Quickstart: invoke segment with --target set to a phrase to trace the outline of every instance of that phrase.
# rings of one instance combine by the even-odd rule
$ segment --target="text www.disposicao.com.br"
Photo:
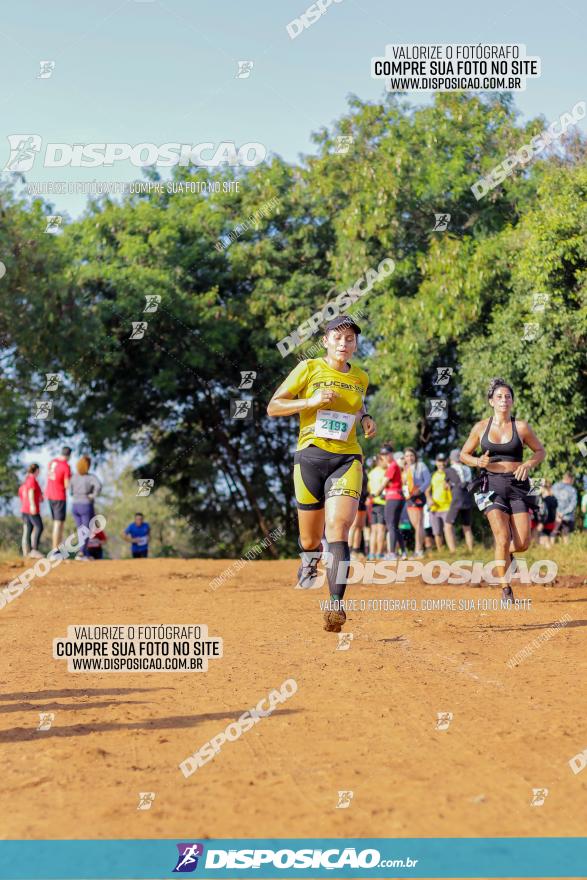
[[[121,670],[144,671],[164,671],[201,669],[201,657],[157,657],[151,658],[147,657],[139,658],[101,658],[71,658],[71,663],[74,671],[102,671]]]

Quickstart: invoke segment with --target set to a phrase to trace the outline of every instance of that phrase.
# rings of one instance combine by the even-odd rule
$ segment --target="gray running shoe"
[[[318,572],[317,568],[320,557],[320,553],[315,553],[316,558],[313,560],[303,560],[298,569],[298,582],[295,589],[312,589],[316,588],[316,581],[318,577]]]

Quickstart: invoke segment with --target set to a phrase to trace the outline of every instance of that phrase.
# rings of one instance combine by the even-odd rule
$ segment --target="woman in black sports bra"
[[[513,551],[526,551],[530,541],[530,523],[529,508],[537,506],[537,499],[528,494],[530,490],[529,470],[539,465],[545,459],[545,451],[540,441],[526,421],[516,419],[511,414],[514,397],[513,389],[502,379],[496,378],[491,381],[488,392],[488,400],[494,412],[491,418],[482,420],[476,423],[461,451],[461,460],[464,464],[481,469],[479,479],[474,482],[476,504],[486,515],[494,535],[496,561],[504,560],[505,565],[495,565],[503,590],[503,597],[514,600],[513,592],[508,582],[510,565]],[[524,444],[532,450],[533,455],[524,462],[523,457]],[[480,445],[482,453],[479,458],[475,453]]]

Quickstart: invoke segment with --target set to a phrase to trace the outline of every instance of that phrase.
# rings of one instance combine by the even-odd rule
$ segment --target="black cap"
[[[379,454],[384,455],[393,454],[394,451],[392,447],[387,445],[384,445],[380,450]]]
[[[357,335],[361,333],[361,329],[353,320],[353,319],[347,316],[340,316],[327,323],[324,330],[325,335],[332,330],[337,329],[340,327],[350,327]]]
[[[443,453],[440,453],[436,455],[436,461],[446,461],[447,456]]]

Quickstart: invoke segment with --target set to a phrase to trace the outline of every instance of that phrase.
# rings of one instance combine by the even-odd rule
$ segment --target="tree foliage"
[[[491,376],[501,374],[515,385],[517,413],[529,419],[549,448],[544,474],[581,461],[575,442],[587,431],[585,412],[586,162],[584,144],[576,137],[538,158],[477,202],[470,188],[477,179],[542,130],[543,120],[519,124],[510,96],[442,94],[425,108],[413,108],[400,97],[369,104],[352,97],[347,115],[315,135],[316,153],[291,166],[278,158],[238,176],[239,192],[222,192],[228,173],[207,177],[197,169],[175,169],[174,184],[213,181],[222,191],[205,194],[159,192],[93,201],[84,216],[55,237],[42,234],[48,207],[37,200],[26,205],[7,190],[0,196],[2,252],[11,254],[0,290],[5,367],[0,391],[6,440],[1,459],[3,487],[7,490],[16,452],[33,442],[77,432],[98,455],[129,447],[136,451],[135,477],[152,478],[191,526],[196,545],[231,556],[278,524],[293,535],[291,460],[297,429],[295,420],[269,420],[264,411],[271,393],[296,362],[294,354],[282,359],[275,345],[332,298],[388,256],[396,262],[393,274],[373,287],[359,304],[366,316],[359,357],[371,380],[369,409],[379,420],[379,436],[418,446],[426,455],[462,443],[472,422],[486,413],[485,388]],[[28,414],[45,372],[63,373],[51,419],[34,425]],[[230,399],[254,398],[254,420],[230,419]],[[448,399],[448,419],[430,419],[426,401],[442,395]],[[447,387],[433,384],[440,365],[455,371]],[[544,313],[531,312],[533,293],[550,295]],[[535,341],[524,340],[524,324],[538,321],[541,332]],[[252,390],[240,390],[241,371],[257,373]],[[434,231],[435,214],[451,214],[447,231]],[[271,202],[271,214],[246,225],[245,220]],[[354,139],[349,153],[335,149],[340,135]],[[157,311],[145,312],[147,295],[161,296]],[[147,322],[143,338],[132,338],[132,324]],[[274,555],[290,548],[285,543],[270,550]]]

